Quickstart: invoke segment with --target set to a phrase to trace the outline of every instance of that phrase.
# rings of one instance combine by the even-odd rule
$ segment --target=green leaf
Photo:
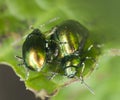
[[[24,40],[25,35],[29,34],[31,30],[27,29],[31,24],[34,27],[40,27],[38,26],[49,22],[49,20],[59,17],[60,19],[41,28],[42,32],[51,29],[55,25],[57,25],[60,21],[68,19],[73,19],[78,21],[82,24],[88,29],[90,33],[90,37],[95,41],[99,43],[105,45],[101,48],[103,48],[104,55],[100,58],[99,65],[99,70],[95,72],[89,81],[95,90],[96,96],[91,96],[91,94],[82,89],[79,82],[61,90],[59,94],[52,99],[63,100],[68,99],[68,95],[74,94],[75,95],[68,100],[79,100],[79,98],[86,100],[89,99],[101,100],[102,99],[109,100],[112,98],[116,100],[119,98],[120,87],[118,84],[120,83],[119,78],[119,71],[120,49],[119,42],[120,44],[120,28],[119,30],[120,22],[120,15],[119,11],[120,7],[119,5],[120,1],[118,0],[99,0],[101,1],[95,0],[59,0],[61,1],[55,0],[34,0],[30,1],[26,0],[27,1],[21,0],[0,0],[0,63],[4,63],[10,65],[21,79],[25,81],[26,88],[30,89],[33,91],[39,91],[44,88],[49,94],[53,93],[55,90],[60,88],[65,82],[69,82],[70,80],[62,76],[56,76],[53,80],[48,82],[47,78],[49,74],[47,76],[43,74],[35,72],[30,71],[30,75],[26,81],[26,74],[27,76],[26,69],[22,66],[18,66],[19,62],[15,57],[16,55],[21,56],[21,50],[22,44]],[[112,53],[115,57],[111,56]],[[101,82],[99,81],[101,78]]]

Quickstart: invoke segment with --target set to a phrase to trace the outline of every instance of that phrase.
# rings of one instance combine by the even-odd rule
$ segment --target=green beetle
[[[56,48],[57,47],[57,43],[56,45],[55,42],[52,41],[47,39],[44,34],[43,35],[39,29],[34,29],[27,37],[23,44],[22,49],[22,54],[23,64],[29,69],[35,71],[39,71],[37,72],[41,71],[42,68],[45,68],[43,67],[47,64],[45,63],[50,63],[52,60],[54,56],[54,59],[56,55],[57,57],[57,52],[58,52]]]
[[[50,40],[55,41],[59,47],[58,49],[59,53],[56,60],[59,60],[60,62],[60,66],[57,71],[61,74],[63,74],[68,77],[71,78],[75,77],[75,76],[79,77],[83,77],[85,76],[93,70],[94,68],[95,63],[97,58],[100,53],[100,49],[94,42],[89,39],[89,33],[87,29],[78,22],[73,20],[69,20],[65,21],[61,24],[57,26],[56,30],[53,35],[52,33]]]
[[[78,22],[73,20],[69,20],[65,21],[59,25],[55,26],[51,31],[48,31],[48,34],[50,35],[42,34],[39,29],[34,29],[27,37],[23,44],[22,51],[22,56],[23,62],[27,68],[31,69],[29,70],[40,71],[47,66],[45,65],[53,65],[48,68],[47,72],[51,72],[56,73],[67,76],[67,77],[71,78],[78,77],[82,77],[82,78],[92,72],[94,68],[96,60],[100,53],[100,48],[90,39],[89,38],[89,33],[87,29]]]
[[[93,41],[89,37],[89,31],[83,26],[78,22],[73,20],[67,20],[61,23],[62,24],[57,25],[47,32],[45,32],[49,34],[42,34],[40,30],[38,29],[34,29],[27,37],[23,44],[22,49],[22,57],[16,57],[23,60],[23,63],[27,69],[28,69],[39,72],[45,72],[45,77],[48,76],[48,79],[52,79],[56,74],[56,73],[61,75],[62,76],[66,76],[69,78],[75,78],[80,79],[83,84],[94,94],[91,88],[83,81],[85,76],[89,75],[94,69],[95,67],[96,62],[98,58],[98,57],[101,53],[100,47]],[[52,74],[47,74],[47,73],[51,72],[50,73],[52,72]]]
[[[39,29],[34,29],[32,33],[28,35],[24,43],[23,44],[22,50],[23,60],[26,67],[32,70],[39,71],[41,70],[46,62],[46,53],[45,49],[46,51],[45,44],[45,40],[46,42],[45,37],[42,33],[41,33]]]

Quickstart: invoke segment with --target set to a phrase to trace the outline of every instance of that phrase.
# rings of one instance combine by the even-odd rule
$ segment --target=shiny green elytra
[[[42,34],[39,29],[34,29],[27,37],[24,43],[23,42],[22,52],[23,58],[22,56],[25,66],[28,68],[35,71],[41,71],[43,67],[44,68],[47,68],[47,72],[57,73],[61,75],[64,75],[70,78],[78,77],[82,77],[82,78],[87,75],[94,70],[96,62],[97,59],[100,53],[100,49],[95,42],[90,39],[88,35],[89,35],[89,31],[83,26],[78,22],[73,20],[67,20],[54,27],[49,31],[48,32],[49,35],[45,34]],[[46,63],[48,66],[46,67]],[[50,68],[49,66],[50,64]]]
[[[42,69],[46,61],[46,56],[45,41],[45,36],[41,33],[39,29],[34,29],[33,32],[28,35],[24,43],[23,42],[22,50],[23,60],[26,67],[32,70],[39,71]]]
[[[29,69],[34,71],[38,71],[38,72],[46,66],[46,64],[51,63],[53,58],[55,58],[58,54],[58,52],[56,48],[58,47],[56,43],[54,41],[47,39],[47,38],[44,34],[43,35],[39,29],[34,29],[26,38],[26,39],[23,44],[22,49],[22,57],[24,65]]]
[[[58,58],[60,62],[60,67],[58,72],[63,74],[70,78],[72,78],[76,76],[79,77],[83,77],[85,76],[92,71],[93,71],[94,67],[95,67],[95,63],[99,54],[100,54],[100,50],[94,42],[89,39],[88,35],[89,33],[87,29],[78,22],[73,20],[66,20],[68,21],[64,21],[62,24],[58,25],[56,30],[54,34],[51,35],[51,40],[56,41],[57,45],[58,43],[59,49],[58,47],[59,55],[57,56],[57,60]]]

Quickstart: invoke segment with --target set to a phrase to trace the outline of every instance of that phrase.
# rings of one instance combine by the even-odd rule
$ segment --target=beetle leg
[[[18,66],[22,66],[26,64],[23,62],[23,59],[23,58],[19,56],[15,56],[18,60],[22,61],[22,63],[18,64]]]
[[[51,76],[48,77],[48,81],[49,80],[53,79],[56,75],[56,74],[58,74],[53,72]]]
[[[54,72],[50,72],[50,74],[52,75],[48,76],[48,80],[50,80],[54,78],[59,72],[56,71],[58,71],[57,67]]]
[[[25,80],[28,80],[29,74],[29,69],[25,67],[24,66],[26,73]]]
[[[23,60],[23,58],[19,56],[15,56],[15,58],[17,58],[19,60]]]
[[[80,77],[83,77],[83,75],[82,75],[84,71],[85,67],[85,63],[83,61],[82,63],[81,66],[82,64],[82,69],[80,73]]]
[[[82,68],[81,72],[82,74],[85,68],[85,63],[83,61],[82,66]]]
[[[80,76],[84,76],[82,75],[85,69],[85,61],[88,60],[92,60],[95,64],[96,60],[92,57],[87,57],[89,56],[85,57],[85,58],[81,65],[82,65],[82,69],[80,75]],[[91,70],[93,70],[92,68]]]
[[[25,65],[23,61],[22,63],[16,65],[21,66]]]
[[[95,95],[95,94],[92,88],[88,85],[86,83],[83,78],[84,77],[80,77],[81,84],[83,84],[91,93]]]
[[[89,51],[93,48],[93,44],[88,47],[88,51]]]

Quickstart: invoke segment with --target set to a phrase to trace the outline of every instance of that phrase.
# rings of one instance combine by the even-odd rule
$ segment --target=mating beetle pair
[[[64,75],[70,78],[79,77],[84,77],[94,69],[95,62],[100,53],[100,48],[90,40],[88,34],[89,34],[88,30],[84,27],[78,22],[73,20],[67,20],[60,24],[61,25],[56,26],[48,32],[48,35],[44,34],[43,35],[39,29],[34,29],[27,37],[24,43],[23,42],[22,52],[22,56],[23,62],[28,69],[36,71],[42,71],[46,66],[46,64],[50,64],[55,62],[55,64],[50,68],[48,68],[51,72],[56,73],[63,75]]]

